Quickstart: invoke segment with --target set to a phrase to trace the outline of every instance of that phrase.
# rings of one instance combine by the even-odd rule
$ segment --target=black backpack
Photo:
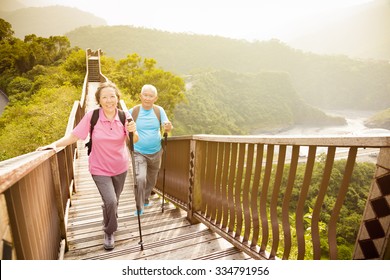
[[[96,124],[98,120],[99,116],[99,108],[97,109],[95,109],[92,115],[91,121],[90,132],[90,138],[89,142],[84,146],[88,147],[88,151],[87,154],[90,155],[92,148],[92,134],[94,127]],[[118,109],[118,114],[121,121],[124,126],[125,124],[125,116],[126,118],[124,111]]]

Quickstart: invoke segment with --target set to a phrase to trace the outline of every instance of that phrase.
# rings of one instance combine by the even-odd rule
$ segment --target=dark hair
[[[100,106],[100,103],[99,103],[101,91],[105,88],[113,88],[118,99],[119,102],[120,98],[120,94],[121,95],[119,90],[115,84],[111,82],[104,82],[100,84],[96,91],[95,96],[96,101],[99,106]]]

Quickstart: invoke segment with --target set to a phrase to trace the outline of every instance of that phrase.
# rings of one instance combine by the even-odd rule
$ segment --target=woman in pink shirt
[[[135,122],[126,122],[124,127],[118,115],[118,105],[120,97],[120,93],[115,84],[108,82],[101,84],[94,95],[99,106],[99,118],[93,130],[92,136],[93,144],[91,152],[89,156],[89,170],[102,198],[104,242],[103,243],[105,249],[110,250],[114,248],[114,233],[117,229],[118,225],[117,218],[117,213],[119,198],[123,188],[129,166],[129,152],[126,145],[126,140],[129,131],[134,133],[134,142],[138,142],[138,135]],[[82,119],[70,134],[46,146],[38,148],[37,150],[54,149],[72,144],[81,139],[85,140],[89,134],[93,110],[90,110]],[[131,118],[129,113],[125,111],[126,119]]]

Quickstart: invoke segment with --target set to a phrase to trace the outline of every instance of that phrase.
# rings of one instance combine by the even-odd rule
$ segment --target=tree
[[[12,38],[14,33],[14,32],[12,29],[12,25],[8,22],[3,19],[0,18],[0,41],[4,41]]]
[[[39,37],[34,34],[26,35],[23,41],[17,38],[13,37],[14,33],[11,28],[11,24],[0,18],[0,89],[5,92],[8,96],[13,95],[8,90],[9,85],[16,76],[21,76],[27,73],[39,65],[44,66],[49,66],[58,65],[65,61],[67,57],[71,54],[73,50],[78,50],[78,48],[71,48],[69,39],[64,36],[52,36],[48,38]]]
[[[58,66],[48,65],[36,65],[29,71],[20,76],[13,76],[7,87],[8,91],[12,94],[8,105],[0,118],[0,161],[13,157],[35,150],[38,146],[46,144],[62,137],[68,121],[68,117],[74,101],[80,97],[83,81],[85,74],[85,52],[80,50],[75,50],[69,55],[67,60]]]
[[[107,72],[104,67],[103,71],[107,77],[118,85],[129,108],[140,102],[139,95],[141,89],[144,84],[153,84],[158,89],[158,99],[157,104],[163,107],[172,120],[173,116],[173,111],[176,105],[185,99],[184,93],[185,89],[185,84],[183,78],[173,75],[172,73],[156,67],[157,62],[153,59],[142,59],[139,55],[134,53],[129,55],[124,59],[119,60],[116,64],[115,69],[109,68]]]
[[[19,46],[10,64],[10,68],[6,69],[9,74],[6,86],[11,95],[10,102],[0,118],[0,160],[2,160],[35,150],[40,145],[46,144],[62,137],[68,120],[68,116],[74,101],[80,97],[86,68],[85,61],[85,51],[78,49],[70,49],[67,38],[59,37],[42,38],[34,35],[29,35],[22,41],[18,41]],[[159,90],[159,104],[165,107],[168,115],[171,114],[176,104],[184,99],[184,82],[181,78],[161,69],[156,68],[156,61],[152,59],[142,60],[136,53],[117,63],[109,58],[103,59],[103,68],[107,67],[107,71],[103,69],[103,73],[119,86],[127,99],[129,107],[137,102],[140,90],[143,84],[150,83],[154,84]],[[4,78],[2,74],[0,81]]]

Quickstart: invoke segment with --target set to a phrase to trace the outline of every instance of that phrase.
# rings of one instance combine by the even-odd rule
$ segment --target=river
[[[364,125],[364,121],[377,112],[373,111],[334,110],[331,111],[326,111],[326,113],[330,115],[343,116],[348,124],[341,126],[319,127],[295,126],[287,130],[271,135],[276,135],[281,136],[281,135],[302,137],[307,136],[336,136],[390,136],[390,130],[375,128],[369,128]],[[359,149],[358,157],[358,161],[367,161],[375,163],[379,150],[380,149]],[[339,159],[347,157],[347,149],[338,147],[336,157]],[[300,147],[300,156],[303,158],[307,156],[308,151],[308,147]],[[317,154],[325,152],[326,148],[318,147]],[[268,136],[271,134],[256,134],[262,136]]]
[[[369,128],[364,125],[364,121],[376,113],[376,111],[364,111],[342,110],[329,110],[324,112],[330,115],[334,115],[344,117],[346,120],[347,124],[342,126],[317,127],[309,126],[302,126],[298,125],[284,131],[278,132],[277,135],[312,136],[323,136],[327,135],[338,136],[370,136],[385,135],[390,136],[390,130],[377,128]],[[262,135],[268,135],[266,134],[259,134]]]

